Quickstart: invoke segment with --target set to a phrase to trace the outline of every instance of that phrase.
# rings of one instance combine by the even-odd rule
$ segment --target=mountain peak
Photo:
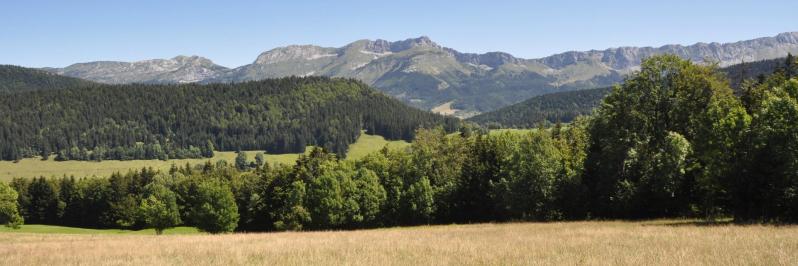
[[[329,57],[337,57],[336,48],[328,48],[312,45],[288,45],[290,46],[281,47],[270,50],[260,54],[255,61],[255,64],[272,64],[286,61],[301,60],[314,60]]]
[[[187,56],[183,55],[179,55],[174,57],[170,60],[175,62],[181,65],[201,66],[212,67],[217,67],[210,59],[203,57],[195,55]]]
[[[391,43],[391,47],[393,51],[401,51],[411,49],[416,47],[433,48],[442,48],[441,46],[434,42],[427,36],[421,36],[417,38],[411,38],[401,41]]]

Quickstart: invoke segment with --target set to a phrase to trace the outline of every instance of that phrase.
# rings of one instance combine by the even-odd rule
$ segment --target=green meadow
[[[41,160],[37,158],[27,158],[18,162],[0,161],[0,181],[8,181],[15,177],[24,177],[28,178],[42,176],[48,177],[73,176],[77,177],[90,176],[107,176],[116,172],[125,172],[132,169],[140,169],[146,167],[162,170],[168,170],[173,164],[180,166],[187,164],[200,164],[209,160],[214,161],[225,160],[230,163],[234,163],[236,152],[215,152],[214,158],[161,160],[130,160],[126,161],[108,160],[100,162],[88,161],[55,161],[53,156],[48,160]],[[347,159],[358,159],[368,154],[379,150],[386,146],[391,149],[399,149],[410,146],[408,142],[400,140],[396,141],[388,141],[381,136],[362,134],[358,140],[349,147]],[[299,152],[290,154],[264,154],[265,161],[269,163],[293,164],[299,156]],[[246,151],[250,161],[254,160],[256,154],[264,151]]]
[[[96,229],[60,226],[53,225],[25,224],[18,229],[14,229],[0,225],[0,232],[26,233],[47,234],[90,234],[95,235],[99,234],[106,235],[155,235],[155,230],[153,229],[134,230],[112,229]],[[202,233],[193,227],[176,227],[165,230],[162,234],[169,235],[201,234]]]

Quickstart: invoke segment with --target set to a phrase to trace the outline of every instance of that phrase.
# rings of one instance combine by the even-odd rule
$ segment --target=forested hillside
[[[95,83],[81,79],[63,76],[41,70],[9,65],[0,65],[0,93],[11,93],[31,91],[60,89],[81,86],[90,86],[95,84]]]
[[[601,101],[611,90],[611,88],[600,88],[575,91],[562,92],[542,95],[534,97],[523,102],[516,104],[491,112],[481,114],[468,119],[470,121],[490,127],[529,128],[534,127],[541,123],[569,122],[581,115],[588,115],[598,106]]]
[[[214,150],[264,150],[274,153],[303,152],[308,145],[318,145],[340,154],[345,152],[348,145],[356,140],[362,129],[389,139],[411,140],[417,128],[443,125],[448,131],[457,128],[458,120],[414,109],[384,95],[355,80],[314,77],[310,78],[285,78],[233,84],[140,85],[107,85],[10,94],[0,99],[0,154],[3,160],[14,160],[39,154],[46,156],[55,152],[60,160],[153,159],[209,157]]]
[[[533,127],[541,123],[569,122],[579,115],[588,115],[600,104],[602,99],[611,92],[612,88],[600,88],[578,91],[574,91],[548,94],[534,97],[519,103],[490,112],[481,114],[468,119],[479,124],[490,127],[525,128]],[[786,72],[795,66],[787,66],[787,62],[795,62],[793,55],[788,55],[788,57],[769,60],[743,63],[719,69],[719,72],[724,73],[730,83],[731,88],[739,94],[745,80],[762,82],[766,76],[778,71]]]
[[[750,62],[745,62],[720,69],[721,71],[726,74],[729,79],[732,88],[739,88],[745,80],[754,79],[760,80],[766,78],[764,77],[771,74],[778,69],[786,69],[786,62],[795,61],[792,55],[788,54],[787,58],[780,58]]]

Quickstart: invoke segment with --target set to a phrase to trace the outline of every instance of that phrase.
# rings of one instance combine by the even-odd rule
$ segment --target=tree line
[[[231,84],[146,85],[142,84],[118,85],[100,85],[9,94],[0,99],[0,160],[14,160],[36,156],[48,157],[54,155],[61,160],[107,160],[193,158],[213,156],[212,151],[265,150],[271,153],[293,153],[304,152],[307,146],[321,146],[340,155],[357,139],[362,130],[394,140],[412,140],[416,128],[443,125],[448,130],[455,130],[460,121],[409,107],[374,90],[359,81],[318,77],[287,78]]]
[[[251,160],[241,151],[232,165],[222,161],[197,165],[174,166],[168,171],[161,172],[147,168],[107,177],[15,178],[5,187],[14,194],[12,205],[17,204],[19,215],[25,223],[101,228],[119,228],[132,229],[155,228],[157,232],[179,225],[194,226],[206,232],[345,229],[437,223],[489,221],[517,219],[564,219],[573,214],[560,212],[570,200],[571,181],[577,176],[581,148],[587,143],[583,130],[563,129],[561,133],[550,133],[545,130],[529,135],[508,134],[498,135],[481,134],[479,129],[453,134],[437,129],[419,130],[411,148],[406,150],[390,150],[386,148],[358,160],[344,160],[322,148],[314,148],[309,154],[300,156],[295,165],[269,164],[260,159]],[[546,187],[534,188],[529,184],[547,181]],[[528,204],[545,199],[546,205]],[[538,157],[527,149],[535,149],[541,152]]]
[[[541,127],[526,133],[494,133],[469,124],[453,135],[441,128],[418,130],[410,147],[401,151],[385,149],[357,160],[345,160],[319,147],[299,158],[294,166],[253,163],[241,152],[232,166],[223,161],[194,166],[174,167],[166,173],[148,169],[102,178],[13,179],[8,194],[16,194],[19,215],[27,222],[96,227],[140,228],[191,225],[209,232],[346,229],[438,223],[462,223],[517,220],[540,221],[598,219],[636,219],[678,217],[696,217],[710,220],[720,217],[733,217],[736,222],[792,223],[798,221],[798,83],[791,72],[779,71],[760,81],[746,81],[739,96],[733,93],[725,76],[712,65],[699,65],[667,55],[648,58],[637,72],[615,88],[591,117],[579,118],[566,126]],[[13,212],[1,217],[15,217]],[[0,197],[11,200],[14,195]]]

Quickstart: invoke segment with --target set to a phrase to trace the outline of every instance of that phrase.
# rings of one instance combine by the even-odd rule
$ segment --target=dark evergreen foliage
[[[42,90],[52,90],[76,87],[85,87],[99,85],[92,82],[80,79],[58,75],[41,70],[9,65],[0,65],[0,94],[5,93],[12,93]]]
[[[470,118],[467,120],[473,122],[490,127],[509,128],[532,128],[542,123],[570,122],[577,117],[591,114],[594,108],[598,106],[601,101],[611,90],[611,88],[601,88],[597,89],[592,89],[553,93],[534,97],[517,104],[512,105],[492,112],[484,113]]]

